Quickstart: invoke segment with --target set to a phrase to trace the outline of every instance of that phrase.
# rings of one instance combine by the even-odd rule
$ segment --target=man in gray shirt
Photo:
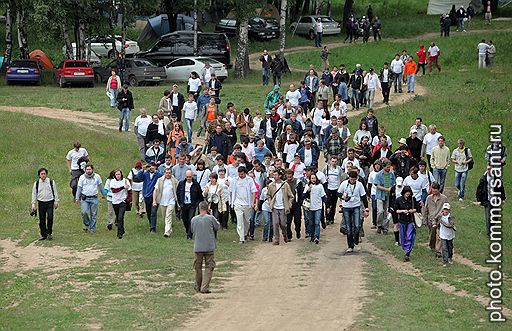
[[[58,208],[59,199],[55,181],[47,177],[49,171],[45,168],[39,168],[38,173],[39,179],[34,183],[32,191],[32,198],[31,205],[32,215],[36,216],[38,210],[39,214],[40,240],[52,240],[52,233],[54,209]],[[36,207],[36,201],[37,203],[37,210]]]
[[[200,214],[192,218],[191,223],[191,230],[194,240],[194,248],[195,258],[194,262],[195,276],[195,287],[196,292],[200,292],[206,294],[210,293],[209,286],[215,266],[214,256],[214,252],[216,248],[216,233],[220,226],[220,225],[216,218],[208,214],[209,206],[206,201],[199,202],[199,210]],[[203,259],[205,260],[205,267],[204,282],[202,269]]]

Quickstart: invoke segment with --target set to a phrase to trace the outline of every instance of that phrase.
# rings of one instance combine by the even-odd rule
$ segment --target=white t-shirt
[[[229,180],[226,178],[218,178],[218,181],[217,181],[219,185],[222,185],[224,194],[224,201],[227,202],[229,201],[229,188],[228,183],[229,185]]]
[[[327,171],[326,176],[327,178],[328,190],[337,190],[339,186],[339,177],[341,174],[341,168],[339,167],[334,167],[334,168],[329,165],[326,169]]]
[[[322,117],[324,114],[324,110],[322,109],[315,108],[312,110],[313,116],[313,121],[312,119],[313,124],[317,126],[321,126],[322,122]]]
[[[322,197],[326,196],[326,194],[323,185],[319,184],[315,185],[312,185],[310,195],[310,211],[315,211],[321,209],[322,209]],[[309,186],[308,184],[306,187],[305,185],[304,193],[308,192]]]
[[[377,134],[377,136],[374,136],[372,140],[372,146],[376,146],[380,142],[380,138]],[[387,142],[389,147],[391,147],[392,146],[392,142],[391,138],[387,135],[385,135],[386,137]]]
[[[310,166],[312,162],[312,149],[304,149],[304,162],[305,166]]]
[[[440,230],[439,235],[440,239],[449,240],[451,240],[455,238],[455,231],[451,228],[446,227],[446,226],[441,223],[440,224]],[[448,220],[450,214],[447,216],[442,215],[442,221],[446,223],[449,223]]]
[[[66,159],[70,161],[71,161],[71,170],[79,170],[81,166],[77,163],[79,159],[85,156],[89,155],[86,149],[84,148],[79,148],[78,152],[74,149],[70,150],[67,154]]]
[[[441,135],[441,133],[437,132],[434,134],[433,134],[429,132],[425,135],[423,140],[423,144],[426,145],[426,154],[429,155],[431,154],[432,148],[438,145],[438,139]]]
[[[196,170],[196,179],[200,185],[200,186],[202,190],[207,186],[205,185],[209,182],[210,174],[211,176],[211,171],[207,168],[205,170],[199,171],[201,170]]]
[[[189,181],[185,182],[185,194],[184,203],[186,204],[190,204],[192,202],[191,199],[191,187],[193,183],[194,182],[187,182]]]
[[[194,78],[189,78],[188,83],[190,92],[196,92],[200,89],[201,83],[201,82],[200,78],[192,79]]]
[[[343,180],[337,192],[343,195],[345,194],[350,198],[349,202],[342,199],[342,206],[345,208],[352,208],[361,206],[361,197],[365,196],[366,194],[365,190],[361,182],[357,181],[354,185],[350,184],[348,179],[344,181]]]
[[[284,188],[281,188],[282,184],[284,187],[285,183],[286,182],[282,182],[280,183],[276,183],[276,190],[279,190],[275,192],[274,209],[279,209],[281,210],[285,208],[284,205],[284,199],[283,192]]]
[[[348,162],[352,162],[352,165],[358,168],[360,168],[360,164],[358,159],[354,157],[354,159],[350,161],[348,157],[344,159],[342,163],[342,167],[346,173],[347,171],[347,164]]]
[[[325,184],[327,182],[327,178],[325,174],[323,172],[319,171],[317,171],[316,175],[318,180],[321,184]]]
[[[175,205],[176,203],[176,198],[174,194],[174,190],[173,183],[172,179],[164,179],[164,182],[161,196],[160,201],[160,205],[163,206]]]
[[[243,179],[236,177],[230,185],[230,191],[232,200],[234,205],[247,206],[251,206],[253,201],[252,200],[252,193],[256,193],[257,189],[254,180],[247,176]]]
[[[294,107],[298,106],[301,95],[299,91],[297,90],[293,91],[288,91],[286,94],[286,98],[290,103],[292,107]]]
[[[368,178],[368,183],[373,185],[371,187],[370,194],[371,196],[375,196],[376,195],[376,191],[375,178],[378,172],[374,171],[371,171]]]
[[[439,48],[436,46],[430,46],[428,50],[428,55],[432,57],[437,55],[439,51]]]
[[[137,134],[138,134],[145,137],[146,135],[148,126],[152,123],[152,118],[146,115],[146,117],[142,117],[140,114],[135,120],[134,123],[134,127],[137,127]]]
[[[477,45],[479,55],[485,55],[489,47],[489,45],[485,43],[481,42]]]
[[[404,66],[403,62],[399,59],[400,60],[393,59],[391,63],[390,67],[394,73],[402,73]]]
[[[188,119],[194,119],[196,115],[197,109],[197,105],[195,101],[190,102],[188,101],[184,103],[183,108],[185,114],[185,118]]]
[[[116,205],[121,203],[125,201],[127,198],[130,187],[129,181],[123,178],[122,180],[112,179],[110,181],[110,190],[112,193],[112,204]],[[118,189],[122,187],[123,189],[118,192],[113,193],[113,190]],[[124,184],[128,184],[129,188],[124,190]]]
[[[266,122],[266,134],[265,134],[267,138],[272,138],[272,130],[271,121],[269,118]]]
[[[292,144],[290,144],[286,143],[284,147],[283,154],[284,152],[287,156],[285,161],[288,163],[292,163],[294,159],[294,156],[297,150],[299,145],[298,143]]]
[[[204,77],[205,83],[208,83],[211,79],[211,72],[212,67],[208,67],[210,68],[203,68],[205,69],[205,73]]]
[[[316,32],[318,33],[322,33],[323,31],[323,27],[322,22],[316,22]]]
[[[299,179],[303,177],[304,175],[305,164],[301,162],[302,163],[297,164],[291,163],[289,166],[289,168],[293,170],[294,174],[293,177],[297,179]]]
[[[410,186],[412,190],[414,199],[419,202],[421,199],[422,194],[422,190],[425,186],[425,179],[427,178],[421,178],[423,177],[419,176],[415,179],[414,180],[411,176],[407,176],[404,180],[403,182],[403,186]],[[428,187],[428,183],[427,181],[427,185]]]
[[[132,168],[132,169],[128,175],[127,178],[128,179],[132,182],[132,190],[135,191],[142,191],[143,186],[143,182],[134,182],[133,180],[136,175],[137,177],[137,173],[140,171],[138,169]]]
[[[270,207],[270,205],[266,197],[267,197],[268,188],[266,187],[264,187],[260,194],[260,200],[263,201],[264,201],[261,208],[262,210],[263,211],[272,212],[272,210]]]

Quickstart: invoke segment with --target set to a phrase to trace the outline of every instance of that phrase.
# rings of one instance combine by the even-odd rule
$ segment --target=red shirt
[[[110,84],[110,88],[112,89],[116,89],[118,88],[117,75],[116,77],[112,76],[111,79]]]

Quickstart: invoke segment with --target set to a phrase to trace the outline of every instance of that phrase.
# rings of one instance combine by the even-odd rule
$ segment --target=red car
[[[87,61],[83,60],[65,60],[60,63],[55,74],[55,79],[61,88],[67,85],[78,84],[86,85],[90,87],[94,87],[94,70],[89,65]]]

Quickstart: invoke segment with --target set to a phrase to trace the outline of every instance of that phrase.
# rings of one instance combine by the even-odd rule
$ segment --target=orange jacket
[[[417,66],[416,62],[412,61],[412,62],[407,61],[404,66],[404,74],[406,75],[415,74],[416,72]]]

